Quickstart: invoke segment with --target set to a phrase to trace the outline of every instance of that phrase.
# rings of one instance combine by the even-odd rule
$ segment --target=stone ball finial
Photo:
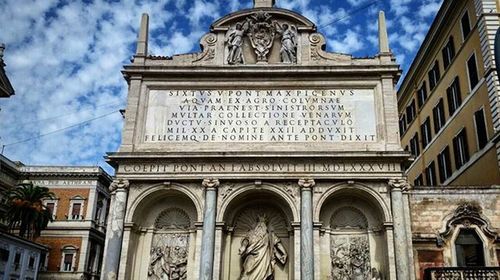
[[[274,7],[275,3],[275,0],[253,0],[254,2],[254,8],[270,8]]]

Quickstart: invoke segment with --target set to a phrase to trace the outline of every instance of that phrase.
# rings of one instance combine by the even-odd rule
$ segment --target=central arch
[[[281,255],[286,257],[286,261],[282,262],[277,261],[273,266],[275,279],[294,279],[294,268],[296,267],[295,246],[299,238],[295,232],[298,228],[295,222],[299,220],[299,213],[297,208],[298,200],[294,204],[294,197],[277,185],[266,183],[261,184],[249,184],[239,187],[222,201],[220,210],[218,214],[218,220],[224,221],[224,227],[221,231],[221,279],[239,279],[244,266],[244,262],[247,258],[242,251],[242,245],[252,237],[260,222],[265,221],[270,243],[269,248],[278,251]]]

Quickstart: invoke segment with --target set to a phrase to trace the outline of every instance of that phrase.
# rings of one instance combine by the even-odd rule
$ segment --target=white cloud
[[[340,39],[334,40],[336,39],[330,40],[329,39],[329,43],[334,51],[336,52],[345,53],[352,53],[362,49],[364,45],[360,36],[359,32],[354,31],[352,30],[348,30]]]

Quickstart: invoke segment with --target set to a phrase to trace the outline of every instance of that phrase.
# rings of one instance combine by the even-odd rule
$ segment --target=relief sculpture
[[[251,25],[249,31],[249,35],[251,43],[257,56],[257,63],[262,62],[267,62],[267,56],[273,44],[274,39],[276,32],[276,30],[271,20],[271,16],[265,12],[261,11],[254,14],[250,17]]]
[[[332,272],[331,279],[340,280],[359,280],[372,279],[372,272],[370,268],[369,249],[367,236],[348,237],[348,236],[332,236],[332,246],[331,250],[332,268]]]
[[[248,20],[244,22],[240,22],[236,23],[234,27],[230,28],[227,32],[225,36],[225,40],[227,48],[227,52],[228,54],[226,60],[228,64],[240,64],[244,63],[244,60],[242,48],[243,38],[248,29],[249,22]]]
[[[267,217],[264,215],[259,215],[253,229],[248,232],[241,242],[241,246],[239,250],[243,265],[240,280],[269,280],[274,279],[274,272],[275,264],[278,263],[285,266],[287,259],[287,252],[278,236],[273,232],[269,230]]]
[[[286,63],[297,63],[297,27],[294,25],[290,25],[286,23],[282,25],[275,21],[276,30],[281,36],[281,47],[280,52],[281,62]]]
[[[187,279],[187,269],[188,251],[189,235],[185,234],[157,234],[154,238],[154,242],[156,245],[152,247],[151,252],[150,263],[148,271],[148,280],[183,280]]]

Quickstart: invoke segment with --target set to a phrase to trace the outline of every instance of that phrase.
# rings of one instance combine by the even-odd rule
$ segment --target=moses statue
[[[239,251],[243,264],[240,280],[270,280],[274,279],[274,269],[277,262],[285,266],[287,259],[287,253],[280,239],[269,229],[267,219],[265,215],[259,215],[256,223],[253,229],[248,232],[246,236],[242,239]]]

